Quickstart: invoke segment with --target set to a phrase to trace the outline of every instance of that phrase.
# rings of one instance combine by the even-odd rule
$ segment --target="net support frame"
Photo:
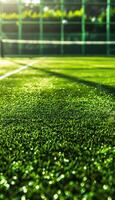
[[[4,56],[4,45],[2,40],[0,40],[0,57],[3,58]]]
[[[86,37],[85,39],[86,35],[85,24],[85,19],[86,11],[85,13],[86,9],[85,11],[86,1],[84,0],[82,0],[82,13],[83,11],[82,18],[82,41],[84,44],[82,46],[82,55],[85,55],[85,41]]]
[[[2,18],[0,18],[0,42],[2,39]],[[2,13],[2,4],[0,0],[0,13]]]
[[[18,9],[19,16],[18,27],[18,39],[21,40],[22,38],[22,14],[23,6],[22,1],[24,0],[19,0]],[[22,44],[19,44],[18,49],[19,47],[18,51],[19,49],[19,55],[23,54],[22,53]]]
[[[109,41],[110,41],[110,25],[111,11],[111,0],[107,0],[107,6],[106,19],[106,40]],[[110,46],[111,45],[107,44],[107,55],[110,55]]]
[[[40,40],[43,40],[44,36],[43,23],[43,15],[42,17],[43,13],[44,0],[40,0],[40,6],[38,3],[38,10],[40,7],[40,22],[39,26],[40,30],[39,37]],[[40,53],[42,56],[43,52],[43,46],[41,43],[40,48]]]
[[[112,54],[112,50],[110,44],[113,44],[111,43],[110,42],[112,37],[111,32],[111,0],[106,0],[105,4],[106,6],[106,31],[105,33],[106,37],[105,42],[106,40],[106,53],[108,56]],[[87,54],[86,49],[86,44],[90,43],[90,41],[87,41],[86,28],[86,16],[87,12],[86,9],[87,1],[85,0],[81,0],[82,15],[81,20],[81,33],[78,34],[81,34],[81,41],[78,42],[81,42],[82,40],[81,53],[83,55]],[[17,35],[18,40],[22,40],[23,38],[23,28],[24,24],[22,14],[24,6],[24,1],[22,0],[17,0],[18,10],[19,17],[17,22],[15,23],[18,23],[18,31]],[[37,21],[39,27],[38,38],[38,40],[42,41],[46,38],[44,38],[45,33],[44,32],[44,25],[43,10],[46,2],[44,1],[46,0],[40,0],[40,3],[37,4],[38,8],[40,11],[40,19],[39,24]],[[60,47],[60,52],[63,56],[64,52],[65,54],[64,49],[64,43],[63,43],[65,39],[65,24],[63,23],[64,17],[62,14],[60,21],[60,40],[62,43],[62,45]],[[0,18],[0,37],[1,41],[4,37],[2,36],[4,35],[3,28],[4,24],[11,24],[15,22],[7,21],[3,20],[5,19]],[[59,0],[60,8],[62,12],[64,11],[66,3],[65,0]],[[18,48],[19,50],[19,55],[22,55],[22,51],[23,47],[21,43],[20,43]],[[41,45],[40,43],[39,48],[40,54],[43,54],[43,44],[41,41]],[[2,14],[2,8],[3,2],[0,0],[0,11]],[[35,22],[29,22],[32,24]],[[100,44],[102,44],[103,41],[102,40]],[[99,45],[99,41],[97,41],[98,43]],[[94,4],[92,3],[91,3],[92,5]],[[92,44],[94,44],[93,42]]]
[[[64,25],[63,21],[64,19],[62,14],[61,21],[61,42],[65,41],[64,40]],[[60,0],[61,6],[61,10],[63,13],[64,9],[64,0]],[[64,48],[62,43],[61,48],[61,55],[65,54],[64,53]]]

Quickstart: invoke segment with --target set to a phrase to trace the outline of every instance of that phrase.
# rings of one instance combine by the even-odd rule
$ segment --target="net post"
[[[40,29],[40,36],[39,37],[42,42],[44,38],[43,36],[44,34],[43,27],[44,22],[43,19],[43,12],[44,0],[41,0],[40,3],[39,7],[40,5],[40,25],[39,23]],[[40,44],[40,53],[42,56],[43,52],[43,44]]]
[[[19,5],[18,9],[19,17],[19,21],[18,34],[18,39],[21,40],[22,38],[22,9],[23,3],[22,5],[22,0],[19,0]],[[22,51],[22,44],[19,44],[18,48],[19,50],[19,55],[21,55]]]
[[[3,50],[2,37],[2,18],[0,16],[0,57],[3,57]],[[0,13],[2,13],[2,1],[0,1]]]
[[[4,41],[0,40],[0,55],[2,59],[4,57],[4,53],[3,42]]]
[[[85,52],[85,42],[86,36],[85,23],[85,13],[86,7],[85,9],[86,5],[85,0],[82,0],[82,12],[83,10],[82,19],[82,43],[83,41],[82,48],[82,53],[84,56]]]
[[[107,4],[106,17],[106,40],[107,42],[110,41],[110,23],[111,9],[111,0],[107,0]],[[110,55],[110,45],[111,44],[107,43],[107,55]]]
[[[61,42],[63,43],[64,39],[64,26],[63,19],[65,18],[63,18],[64,4],[64,0],[61,0],[61,10],[62,14],[61,19]],[[61,43],[61,55],[65,54],[64,53],[64,47]]]

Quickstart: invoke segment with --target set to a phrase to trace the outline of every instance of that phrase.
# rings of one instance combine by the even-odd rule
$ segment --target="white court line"
[[[1,76],[0,75],[0,80],[4,79],[18,73],[21,71],[26,69],[36,63],[38,61],[35,61],[31,63],[21,67],[20,68],[7,73]]]

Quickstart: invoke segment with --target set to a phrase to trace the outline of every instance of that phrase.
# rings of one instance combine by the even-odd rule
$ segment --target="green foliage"
[[[39,12],[35,12],[31,10],[26,10],[22,12],[21,18],[24,19],[28,19],[28,18],[33,20],[34,19],[39,19],[40,17],[45,18],[59,18],[66,17],[64,18],[82,17],[83,13],[83,10],[82,9],[78,10],[72,11],[71,10],[67,12],[65,11],[50,9],[46,11],[44,11],[41,15]],[[1,19],[10,20],[15,20],[19,19],[20,15],[19,17],[18,13],[1,13],[0,16]]]
[[[98,16],[98,20],[101,24],[105,22],[106,22],[106,11],[104,11]],[[111,22],[113,22],[111,21],[115,22],[115,8],[111,8],[111,16],[110,14]]]

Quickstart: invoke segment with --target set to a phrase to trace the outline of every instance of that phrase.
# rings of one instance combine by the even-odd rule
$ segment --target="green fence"
[[[43,44],[37,45],[26,45],[20,44],[16,45],[12,44],[5,45],[4,49],[5,49],[6,54],[17,54],[21,55],[28,54],[73,54],[86,55],[90,54],[111,55],[115,54],[115,1],[113,0],[54,0],[4,0],[0,0],[0,36],[1,40],[4,39],[30,40],[39,40],[43,41],[48,40],[54,41],[54,40],[62,42],[65,41],[81,41],[81,44],[72,44],[67,46],[62,44],[58,45],[53,45],[48,44],[44,45]],[[97,45],[93,43],[87,44],[87,40],[92,42],[97,41]],[[106,43],[98,44],[99,41],[103,41]]]

